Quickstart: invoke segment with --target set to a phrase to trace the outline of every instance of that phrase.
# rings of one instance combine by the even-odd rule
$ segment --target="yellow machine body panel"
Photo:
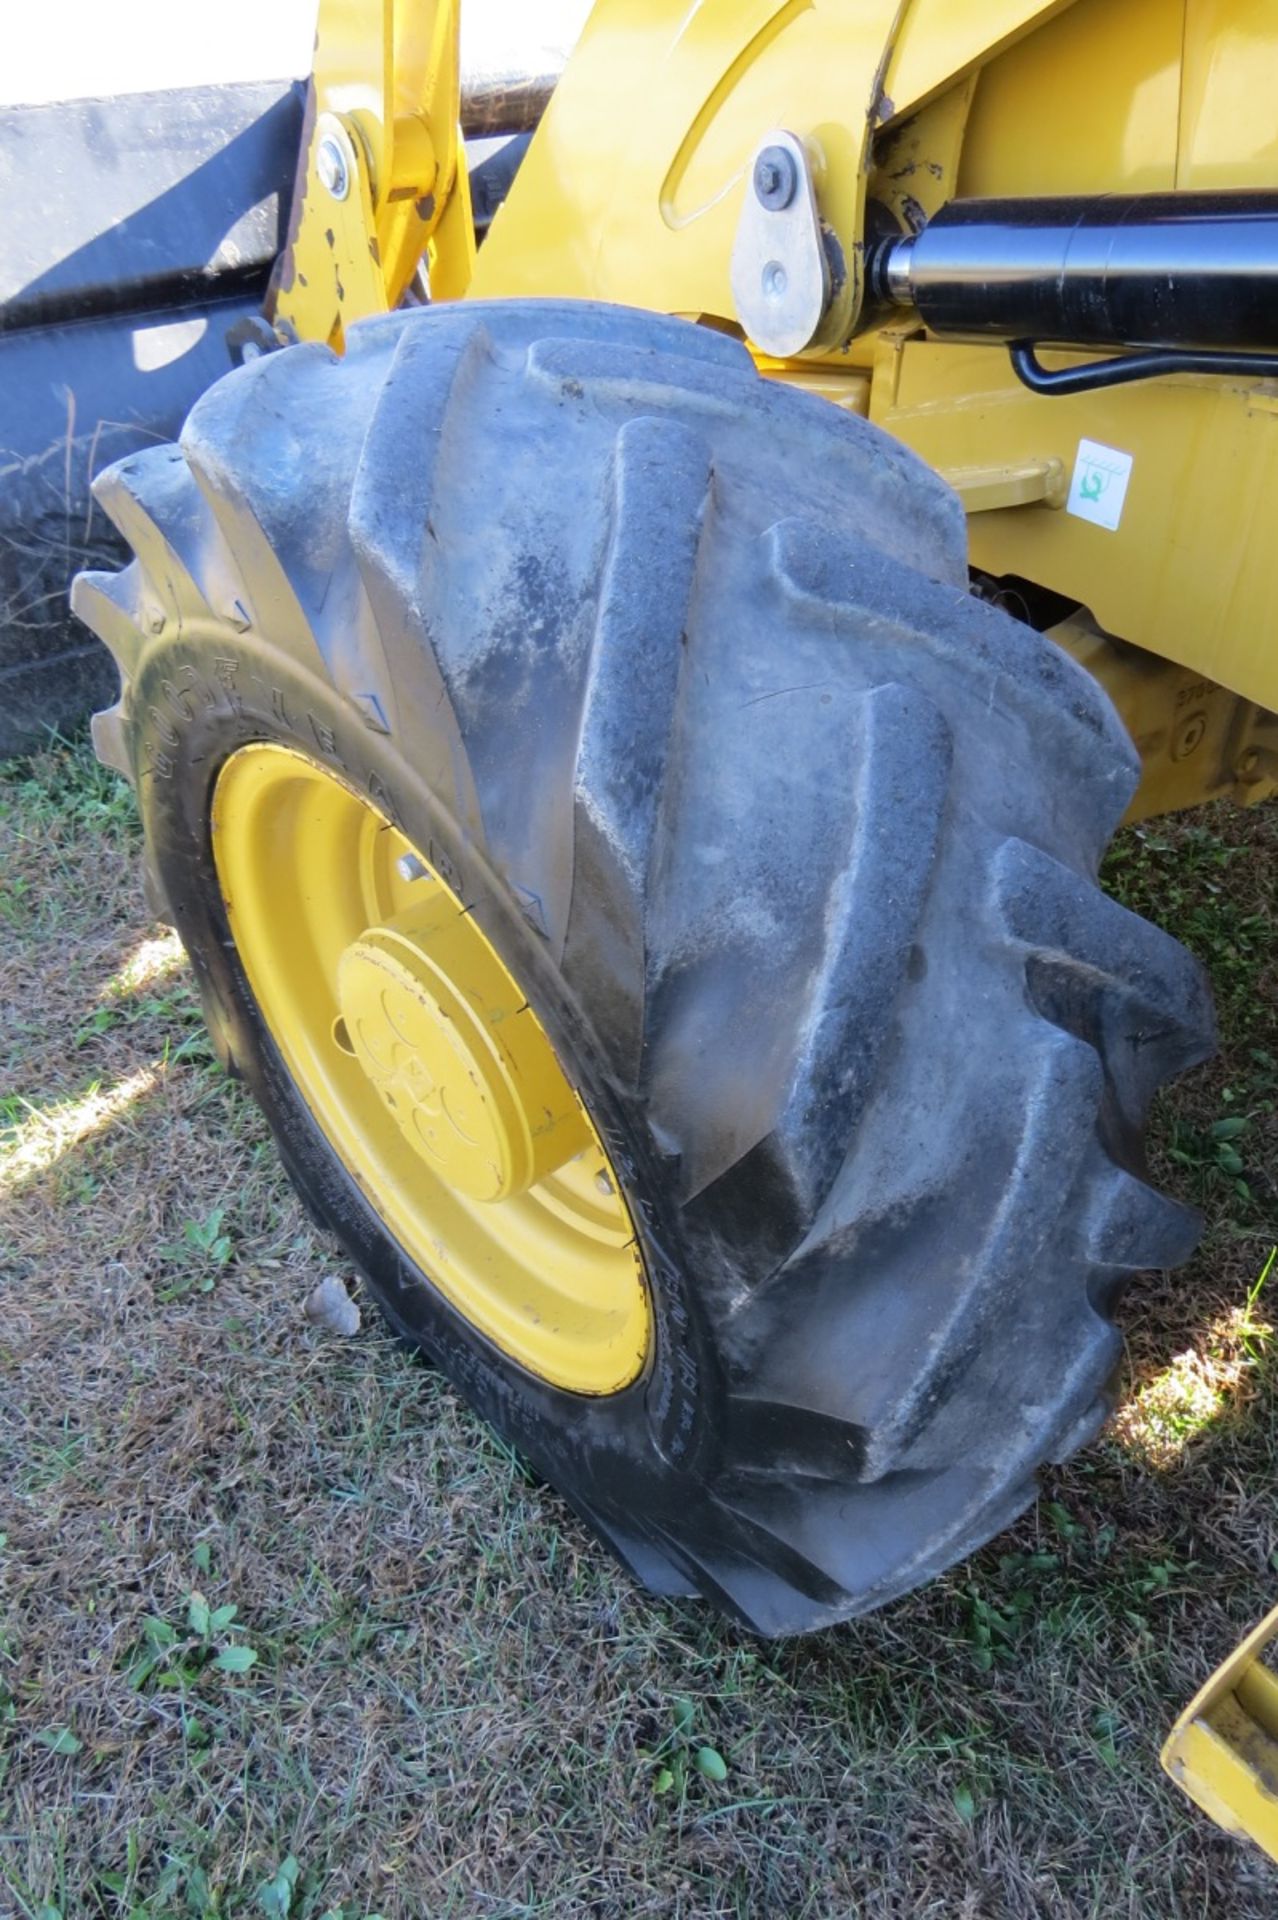
[[[1278,707],[1278,554],[1263,529],[1278,503],[1278,389],[1270,382],[1187,375],[1156,383],[1044,399],[1021,386],[1001,348],[919,339],[883,340],[870,396],[871,416],[949,477],[968,501],[971,563],[996,576],[1017,575],[1082,602],[1105,631]],[[1131,463],[1120,525],[1112,531],[1065,511],[1067,485],[1084,441],[1113,449]],[[1045,470],[1053,463],[1061,479],[1054,496],[1046,482],[1038,498],[987,511],[963,478],[1004,468]],[[1085,356],[1049,355],[1061,366]]]
[[[958,190],[965,197],[1276,186],[1278,182],[1278,125],[1267,103],[1278,83],[1278,21],[1268,0],[1132,0],[1118,6],[1102,0],[1076,0],[1068,11],[982,69],[964,145]]]

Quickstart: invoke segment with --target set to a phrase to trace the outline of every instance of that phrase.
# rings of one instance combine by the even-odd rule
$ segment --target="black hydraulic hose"
[[[1027,388],[1038,394],[1059,396],[1084,392],[1179,373],[1208,373],[1278,378],[1278,354],[1256,354],[1157,349],[1118,356],[1073,367],[1049,369],[1041,365],[1032,342],[1018,341],[1008,346],[1014,372]]]

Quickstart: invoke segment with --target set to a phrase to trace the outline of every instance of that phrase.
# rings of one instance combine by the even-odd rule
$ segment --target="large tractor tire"
[[[345,356],[296,346],[234,372],[198,402],[181,438],[104,473],[97,495],[138,556],[121,575],[82,575],[74,603],[119,661],[121,700],[95,723],[99,753],[137,781],[151,884],[188,948],[219,1049],[261,1101],[297,1185],[349,1251],[393,1326],[424,1349],[655,1591],[701,1594],[764,1634],[811,1629],[883,1603],[973,1550],[1033,1499],[1036,1469],[1088,1441],[1102,1422],[1120,1344],[1109,1315],[1128,1274],[1186,1258],[1199,1218],[1147,1185],[1141,1133],[1155,1087],[1212,1049],[1209,993],[1182,947],[1099,892],[1096,864],[1137,782],[1137,756],[1099,686],[1043,637],[967,592],[963,519],[953,494],[905,450],[859,419],[757,375],[742,347],[710,330],[631,311],[549,302],[418,310],[354,327]]]

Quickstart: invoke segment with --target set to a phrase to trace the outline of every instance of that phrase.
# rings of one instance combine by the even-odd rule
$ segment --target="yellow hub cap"
[[[345,950],[338,965],[338,993],[344,1027],[356,1056],[410,1144],[452,1187],[478,1201],[501,1201],[521,1193],[590,1146],[590,1128],[536,1017],[522,1001],[510,976],[453,896],[438,889],[426,910],[365,934]]]
[[[632,1221],[601,1142],[534,1012],[470,913],[426,860],[374,806],[306,756],[271,743],[241,748],[223,766],[214,795],[212,847],[237,951],[267,1025],[318,1125],[397,1240],[469,1321],[527,1369],[557,1386],[597,1395],[621,1389],[641,1372],[649,1344],[649,1308]]]

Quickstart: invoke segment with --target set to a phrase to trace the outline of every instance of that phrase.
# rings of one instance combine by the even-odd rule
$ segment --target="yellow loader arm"
[[[464,152],[459,126],[459,7],[451,0],[320,0],[315,52],[289,234],[275,276],[266,312],[283,332],[338,345],[349,320],[391,310],[402,300],[425,257],[432,299],[455,297],[467,287],[475,252]]]

